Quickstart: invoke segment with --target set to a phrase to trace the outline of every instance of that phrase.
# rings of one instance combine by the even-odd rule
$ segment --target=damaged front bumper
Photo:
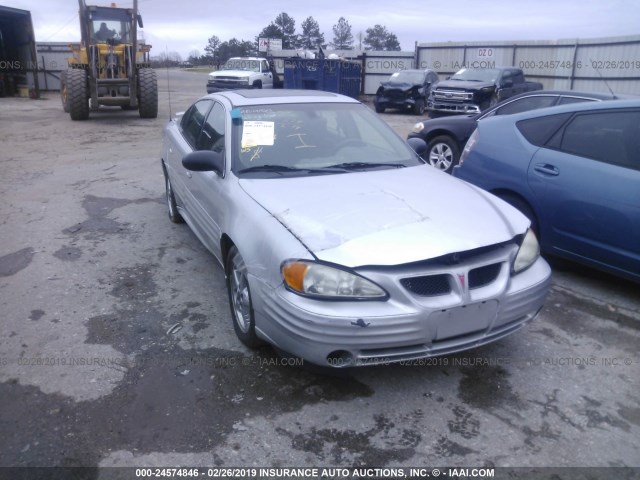
[[[380,269],[364,269],[358,271],[387,290],[391,296],[388,301],[346,302],[319,301],[299,296],[280,286],[274,289],[256,278],[251,280],[257,334],[282,350],[318,365],[334,367],[347,367],[394,363],[448,354],[476,347],[499,339],[514,332],[536,317],[542,307],[550,286],[551,272],[547,263],[541,258],[525,271],[512,276],[510,272],[513,252],[501,252],[447,268],[396,267]],[[424,277],[446,276],[450,289],[433,296],[418,295],[407,290],[402,281],[407,278]],[[472,271],[481,271],[496,265],[497,272],[492,280],[473,289],[469,283],[473,277]]]

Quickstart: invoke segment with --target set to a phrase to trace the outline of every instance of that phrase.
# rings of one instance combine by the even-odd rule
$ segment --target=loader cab
[[[127,10],[123,9],[92,7],[88,12],[89,20],[89,31],[91,43],[132,44],[132,23],[131,15]]]

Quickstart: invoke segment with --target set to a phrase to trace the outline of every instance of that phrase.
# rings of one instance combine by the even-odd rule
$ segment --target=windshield
[[[266,105],[245,107],[234,110],[234,155],[232,169],[239,177],[248,175],[266,177],[342,173],[349,171],[422,165],[422,161],[396,133],[366,107],[360,104],[315,104]]]
[[[500,71],[497,69],[460,69],[456,74],[451,77],[451,81],[452,80],[476,81],[481,82],[489,82],[494,83],[499,76]]]
[[[238,59],[230,59],[224,64],[223,70],[240,70],[245,71],[260,72],[260,62],[256,60]]]
[[[397,82],[413,84],[422,84],[424,81],[425,72],[415,71],[401,71],[395,73],[391,75],[389,81],[393,82]]]

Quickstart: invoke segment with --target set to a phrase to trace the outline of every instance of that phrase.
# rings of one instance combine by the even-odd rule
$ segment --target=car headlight
[[[361,276],[336,267],[305,260],[289,260],[282,264],[281,271],[285,285],[292,291],[302,295],[331,300],[384,300],[389,296],[381,287]]]
[[[421,122],[417,122],[413,127],[412,132],[415,133],[420,133],[424,128],[424,124]]]
[[[540,248],[535,233],[529,228],[524,238],[513,263],[513,273],[518,273],[528,268],[536,261],[540,254]]]

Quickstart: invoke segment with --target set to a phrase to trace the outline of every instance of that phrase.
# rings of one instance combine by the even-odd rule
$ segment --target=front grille
[[[386,93],[387,97],[393,100],[399,100],[404,101],[407,97],[406,93],[400,90],[388,90],[384,93]]]
[[[473,269],[469,271],[469,276],[468,281],[469,285],[469,289],[474,289],[483,287],[493,282],[497,277],[501,269],[501,263],[497,263]]]
[[[473,99],[473,94],[471,93],[459,90],[434,90],[434,99],[442,101],[469,101]]]
[[[449,281],[449,275],[445,274],[434,275],[417,277],[406,278],[399,280],[402,286],[412,293],[422,296],[429,297],[445,295],[451,292],[451,287]]]

